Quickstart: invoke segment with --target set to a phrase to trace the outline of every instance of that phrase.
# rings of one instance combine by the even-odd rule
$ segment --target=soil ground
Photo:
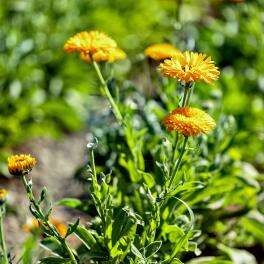
[[[14,150],[14,153],[29,153],[38,159],[36,167],[32,170],[31,174],[33,182],[33,190],[37,196],[45,185],[53,202],[65,197],[76,197],[79,193],[83,192],[83,187],[72,179],[77,168],[84,164],[86,157],[86,140],[84,134],[76,134],[74,135],[66,135],[62,140],[56,141],[51,139],[41,138],[32,139]],[[23,225],[27,222],[31,222],[31,215],[28,208],[28,202],[25,191],[20,180],[14,177],[10,179],[0,178],[0,187],[8,190],[8,208],[11,208],[5,219],[5,231],[8,248],[11,250],[11,254],[18,256],[23,242],[28,234],[23,231]],[[61,207],[55,206],[51,216],[66,223],[73,223],[76,219],[72,212]],[[82,223],[88,219],[83,218]]]

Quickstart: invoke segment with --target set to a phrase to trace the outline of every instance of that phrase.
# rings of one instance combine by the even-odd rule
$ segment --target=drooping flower
[[[161,43],[159,44],[154,44],[146,48],[144,52],[145,56],[150,58],[154,60],[162,60],[171,58],[177,55],[177,54],[181,51],[172,45],[167,43]]]
[[[174,57],[169,60],[165,60],[164,63],[160,63],[160,71],[164,76],[176,78],[180,81],[184,81],[188,83],[192,81],[196,82],[205,81],[206,83],[210,83],[213,81],[218,79],[220,73],[214,63],[211,59],[211,57],[206,57],[206,55],[201,53],[196,53],[187,51],[183,53],[179,53]]]
[[[1,206],[4,202],[5,203],[7,195],[7,191],[5,189],[1,188],[0,189],[0,204]]]
[[[43,236],[44,238],[45,236],[45,235],[41,230],[39,226],[39,223],[37,219],[33,218],[34,219],[30,219],[28,223],[23,225],[23,230],[24,232],[28,232],[32,233],[37,232]],[[59,220],[52,218],[50,219],[49,220],[50,224],[52,224],[57,230],[60,234],[60,235],[64,237],[66,235],[67,231],[67,226]],[[41,222],[41,225],[45,228],[43,224]]]
[[[126,55],[124,51],[117,47],[117,43],[109,36],[102,32],[95,31],[86,32],[81,32],[76,34],[67,41],[64,46],[64,51],[67,53],[80,52],[82,60],[83,59],[90,64],[91,59],[97,62],[104,61],[113,62],[125,58]]]
[[[29,171],[34,167],[36,163],[36,159],[29,154],[22,154],[18,155],[13,155],[9,157],[8,158],[8,169],[11,175],[21,175]]]
[[[216,124],[213,118],[201,109],[189,107],[181,107],[183,108],[178,108],[173,111],[169,114],[162,120],[162,124],[163,124],[167,127],[168,131],[172,131],[175,130],[185,136],[190,136],[195,137],[200,133],[208,134],[209,133],[211,129],[215,128]]]

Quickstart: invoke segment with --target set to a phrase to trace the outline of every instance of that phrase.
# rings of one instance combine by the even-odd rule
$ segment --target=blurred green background
[[[90,108],[98,98],[90,95],[99,95],[92,71],[86,63],[78,59],[78,55],[65,55],[62,47],[68,38],[79,31],[97,29],[110,34],[127,53],[129,58],[114,65],[115,74],[121,80],[128,78],[143,82],[142,70],[145,62],[143,52],[148,45],[159,42],[171,42],[181,49],[196,50],[211,55],[221,70],[220,80],[211,87],[201,82],[199,92],[201,97],[206,95],[208,90],[217,97],[221,98],[223,112],[234,115],[237,121],[238,132],[233,143],[232,153],[234,157],[253,163],[260,170],[264,170],[264,95],[264,26],[264,0],[244,1],[240,0],[177,0],[142,0],[138,1],[130,0],[95,0],[91,1],[79,0],[40,1],[28,0],[10,0],[1,3],[0,14],[1,27],[0,32],[0,121],[1,171],[5,174],[5,160],[10,148],[30,138],[38,136],[51,136],[57,138],[65,133],[85,130]]]

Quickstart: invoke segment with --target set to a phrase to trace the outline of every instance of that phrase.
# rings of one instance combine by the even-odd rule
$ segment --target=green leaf
[[[72,234],[76,229],[77,228],[79,224],[80,218],[78,218],[74,224],[71,224],[67,231],[67,234],[66,232],[65,238]]]
[[[36,237],[32,235],[33,236],[29,236],[23,244],[22,261],[23,264],[28,264],[32,263],[35,249],[36,249],[37,243]]]
[[[148,258],[149,258],[155,254],[160,248],[162,244],[162,241],[156,241],[151,243],[146,247],[145,248],[145,257]]]
[[[242,224],[245,229],[251,233],[252,233],[253,236],[261,242],[264,243],[264,224],[262,223],[261,223],[255,219],[249,218],[242,218],[241,221]]]
[[[59,263],[63,264],[61,263],[66,264],[71,264],[71,260],[69,259],[60,258],[56,257],[47,257],[43,259],[41,259],[39,263],[42,264],[61,264]]]
[[[145,182],[150,189],[156,185],[156,183],[154,177],[153,178],[152,174],[144,172],[145,171],[138,170],[139,174],[141,174],[142,175]]]
[[[111,210],[106,210],[106,214],[105,231],[105,238],[107,245],[108,249],[110,249],[111,251],[112,245],[112,232],[113,216],[113,211]]]
[[[130,248],[131,240],[129,237],[125,236],[122,236],[111,250],[110,254],[113,259],[118,258],[121,260],[125,257]]]
[[[94,237],[87,229],[81,226],[78,226],[74,232],[77,236],[83,243],[88,249],[97,248],[98,248],[96,239]]]
[[[252,254],[245,250],[236,249],[234,248],[228,247],[222,244],[220,244],[219,243],[218,248],[227,254],[231,259],[233,264],[249,264],[247,263],[253,264],[257,264],[257,262],[255,258]]]
[[[131,252],[141,260],[145,263],[147,263],[146,259],[144,257],[137,248],[136,248],[134,244],[132,244],[131,247]]]
[[[56,203],[59,205],[65,206],[71,208],[78,208],[82,206],[82,201],[78,199],[74,198],[66,198],[62,199]]]
[[[44,187],[41,192],[38,202],[39,205],[43,202],[46,196],[47,192],[47,189],[48,188]]]
[[[48,237],[48,238],[43,239],[40,244],[41,246],[42,247],[51,252],[55,255],[57,256],[66,257],[67,255],[67,253],[61,245],[61,244],[56,238],[52,237]]]
[[[229,260],[223,259],[223,257],[214,257],[210,256],[208,257],[204,257],[196,258],[187,262],[186,264],[233,264],[233,262]]]

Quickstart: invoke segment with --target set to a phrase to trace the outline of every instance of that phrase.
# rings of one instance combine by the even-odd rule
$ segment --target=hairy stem
[[[0,208],[0,240],[2,252],[2,257],[0,258],[3,258],[3,262],[0,263],[7,264],[9,263],[8,260],[6,248],[4,233],[3,223],[3,219],[5,212],[5,205],[2,205]]]
[[[101,85],[102,85],[103,88],[106,96],[109,101],[110,104],[113,110],[114,114],[116,118],[119,123],[124,124],[124,122],[122,114],[121,114],[119,109],[112,96],[108,88],[108,86],[102,74],[98,64],[93,59],[92,63],[97,75]]]
[[[72,251],[67,244],[65,240],[66,239],[62,237],[55,227],[51,224],[49,222],[46,218],[35,198],[33,193],[32,188],[28,183],[26,179],[26,175],[22,175],[22,181],[28,196],[28,198],[30,202],[34,207],[34,208],[37,212],[39,216],[39,218],[42,222],[45,227],[53,234],[53,236],[59,240],[62,246],[68,253],[71,260],[72,264],[78,264],[74,255]]]
[[[183,144],[178,158],[176,164],[176,166],[175,166],[171,175],[170,181],[168,187],[168,189],[170,189],[173,183],[179,169],[181,161],[186,149],[186,145],[188,140],[188,138],[189,137],[185,136]]]

